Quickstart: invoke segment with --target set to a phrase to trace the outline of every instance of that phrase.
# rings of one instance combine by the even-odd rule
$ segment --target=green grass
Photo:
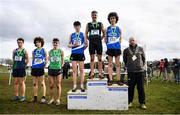
[[[0,65],[0,73],[7,73],[8,72],[8,68],[4,66]]]
[[[147,110],[142,110],[137,106],[139,106],[137,94],[136,90],[134,102],[134,107],[126,111],[105,111],[75,110],[68,110],[67,107],[67,92],[71,89],[72,85],[72,79],[64,80],[62,82],[62,96],[61,100],[62,104],[59,106],[43,104],[39,104],[39,103],[35,104],[26,102],[20,103],[22,102],[13,102],[10,100],[13,95],[13,85],[9,86],[8,83],[8,75],[6,74],[0,74],[0,113],[10,114],[14,113],[15,114],[46,114],[57,114],[61,113],[68,114],[75,114],[79,113],[83,114],[87,113],[90,114],[105,114],[109,113],[116,114],[122,113],[123,114],[129,113],[132,114],[136,113],[137,114],[142,113],[140,114],[157,113],[175,113],[180,113],[180,84],[162,82],[161,80],[157,79],[153,79],[152,83],[151,83],[147,86],[145,86],[146,98],[146,104],[148,108]],[[27,101],[28,101],[32,98],[33,94],[33,89],[32,78],[33,77],[29,76],[26,81],[27,87],[26,91]],[[47,78],[46,77],[47,91],[47,99],[49,96],[49,87]],[[39,100],[41,96],[41,92],[39,92]]]

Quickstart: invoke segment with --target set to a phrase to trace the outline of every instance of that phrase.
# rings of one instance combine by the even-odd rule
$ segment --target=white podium
[[[68,109],[87,110],[128,110],[128,86],[126,85],[120,86],[116,84],[111,85],[113,86],[108,86],[107,84],[107,80],[106,78],[101,80],[99,78],[95,78],[93,79],[88,79],[87,82],[87,90],[84,92],[80,92],[82,91],[78,90],[75,92],[69,91],[67,96],[68,104]]]

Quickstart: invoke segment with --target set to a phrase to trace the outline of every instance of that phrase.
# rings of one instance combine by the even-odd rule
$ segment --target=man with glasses
[[[101,22],[97,22],[97,13],[98,15],[97,11],[93,11],[91,12],[92,22],[90,22],[86,25],[85,38],[89,40],[89,45],[90,61],[90,65],[91,71],[90,78],[91,80],[94,76],[94,62],[95,54],[97,54],[98,60],[98,64],[99,78],[102,79],[102,49],[103,51],[102,44],[102,40],[105,36],[105,33],[103,24]],[[102,35],[101,37],[101,33],[103,33]]]

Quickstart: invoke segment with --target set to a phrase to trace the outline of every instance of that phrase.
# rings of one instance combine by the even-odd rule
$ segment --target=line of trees
[[[13,65],[13,60],[8,58],[4,59],[6,58],[0,58],[0,65],[11,66]]]

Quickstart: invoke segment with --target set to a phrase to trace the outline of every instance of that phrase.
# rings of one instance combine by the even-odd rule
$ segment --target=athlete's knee
[[[74,71],[73,69],[73,74],[77,74],[77,69],[75,69]]]
[[[83,73],[84,71],[84,69],[80,69],[80,73]]]
[[[54,87],[54,85],[50,85],[50,89],[53,89]]]
[[[41,83],[42,88],[44,85],[45,87],[45,82],[44,81],[42,82]]]
[[[20,83],[21,87],[22,86],[26,84],[23,82]]]
[[[62,86],[59,85],[57,85],[57,89],[58,89]]]
[[[37,85],[36,83],[33,84],[35,88]]]
[[[97,61],[102,62],[102,59],[100,58],[97,59],[99,60]]]
[[[59,89],[61,87],[61,83],[58,83],[57,85],[57,89]]]
[[[94,57],[89,60],[92,62],[94,62]]]
[[[116,63],[116,67],[120,67],[120,66],[119,62],[117,65]]]
[[[111,63],[109,63],[109,67],[111,67],[112,69],[113,65],[112,63]]]
[[[19,84],[18,81],[14,81],[14,85],[18,85]]]
[[[41,86],[44,87],[45,85],[45,83],[41,83]]]

